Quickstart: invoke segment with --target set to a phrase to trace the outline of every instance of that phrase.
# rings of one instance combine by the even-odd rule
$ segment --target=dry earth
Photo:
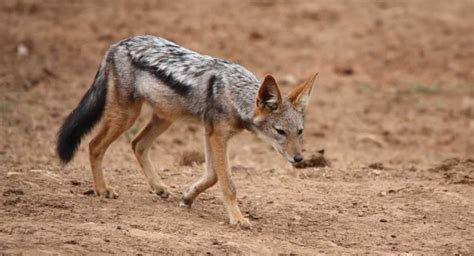
[[[30,1],[2,0],[0,4],[0,254],[166,254],[379,254],[474,255],[474,23],[474,2],[470,0],[446,1],[437,0],[403,1],[111,1]],[[137,34],[153,34],[168,38],[196,51],[238,62],[261,77],[268,72],[274,73],[286,91],[316,70],[320,73],[306,121],[305,135],[307,156],[323,148],[331,167],[294,169],[268,146],[248,133],[239,134],[231,146],[231,162],[241,208],[254,224],[252,231],[228,226],[218,187],[205,192],[189,210],[177,207],[176,197],[202,173],[202,164],[187,165],[190,158],[202,159],[202,129],[198,123],[178,122],[153,145],[152,157],[159,173],[176,195],[165,201],[152,194],[131,152],[130,139],[148,118],[146,110],[136,124],[110,148],[105,159],[107,178],[120,194],[117,200],[106,200],[90,195],[91,179],[87,156],[87,137],[74,161],[68,166],[60,167],[54,152],[55,134],[62,121],[77,103],[90,84],[103,53],[110,43]]]

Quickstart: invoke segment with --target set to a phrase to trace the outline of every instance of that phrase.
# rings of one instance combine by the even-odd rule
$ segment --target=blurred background
[[[62,121],[75,106],[90,85],[105,50],[113,43],[134,35],[151,34],[166,38],[194,51],[240,63],[261,78],[266,73],[272,73],[286,92],[317,70],[319,75],[306,119],[305,138],[307,155],[324,148],[337,183],[364,176],[370,168],[399,171],[386,177],[392,178],[405,175],[405,171],[426,170],[439,167],[447,161],[462,169],[461,176],[437,174],[442,182],[457,182],[470,184],[463,193],[472,192],[474,144],[474,0],[444,1],[431,0],[409,1],[272,1],[268,0],[220,1],[169,1],[119,0],[115,1],[3,0],[0,4],[0,108],[1,121],[0,157],[2,173],[22,173],[37,169],[65,175],[66,179],[79,179],[83,189],[90,185],[90,174],[88,168],[87,137],[73,163],[65,168],[59,167],[54,151],[55,135]],[[161,170],[168,170],[168,179],[182,182],[177,191],[199,176],[199,171],[192,172],[178,164],[182,160],[183,152],[195,152],[202,160],[202,130],[198,123],[182,122],[173,126],[155,145],[152,156]],[[268,146],[247,133],[242,133],[231,147],[231,160],[237,171],[250,172],[256,182],[270,174],[279,175],[289,184],[301,184],[300,180],[290,180],[301,176]],[[131,172],[139,189],[147,190],[128,143],[148,118],[149,110],[145,110],[135,126],[113,145],[106,156],[106,168],[117,174],[113,180],[125,190]],[[4,187],[23,184],[13,175],[2,182]],[[37,178],[36,184],[51,185],[47,179]],[[430,174],[424,172],[413,176],[434,179]],[[321,177],[306,170],[306,177]],[[237,180],[247,180],[247,176],[237,175]],[[369,248],[388,249],[374,244]],[[184,171],[185,177],[173,175]]]

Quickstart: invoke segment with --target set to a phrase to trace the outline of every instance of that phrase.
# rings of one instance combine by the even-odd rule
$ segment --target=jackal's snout
[[[303,156],[299,153],[298,153],[294,155],[293,158],[294,162],[295,162],[297,163],[302,161],[303,160]]]
[[[291,141],[289,137],[287,143],[283,143],[281,146],[281,152],[284,157],[292,164],[297,163],[303,161],[304,158],[302,154],[302,138],[300,137],[296,137],[298,138],[293,138]]]

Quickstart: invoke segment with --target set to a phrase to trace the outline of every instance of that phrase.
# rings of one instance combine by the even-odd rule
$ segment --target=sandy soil
[[[0,1],[0,115],[0,254],[86,254],[90,253],[151,254],[383,254],[474,255],[474,32],[474,2],[469,0],[444,1],[231,1],[23,1]],[[87,137],[73,163],[64,167],[60,166],[54,153],[55,134],[62,121],[77,103],[90,84],[105,49],[115,41],[137,34],[154,34],[165,37],[194,50],[240,63],[260,77],[269,71],[279,79],[285,92],[316,70],[321,73],[307,115],[305,134],[307,156],[324,148],[330,167],[294,169],[268,146],[248,133],[238,135],[231,147],[232,169],[241,208],[255,227],[250,231],[228,226],[219,189],[213,188],[203,194],[189,210],[177,207],[176,197],[202,173],[202,164],[184,165],[183,156],[202,151],[202,129],[198,123],[178,122],[155,143],[152,156],[160,174],[177,196],[164,201],[151,193],[129,146],[130,139],[148,118],[146,110],[136,124],[110,148],[105,159],[107,178],[120,194],[117,200],[106,200],[90,195],[91,179],[87,156]]]

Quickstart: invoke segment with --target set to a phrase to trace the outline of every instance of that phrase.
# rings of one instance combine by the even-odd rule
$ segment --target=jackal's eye
[[[298,131],[298,135],[302,135],[303,133],[303,129],[299,129]]]
[[[279,135],[286,135],[286,132],[285,131],[281,129],[275,128],[275,129]]]

